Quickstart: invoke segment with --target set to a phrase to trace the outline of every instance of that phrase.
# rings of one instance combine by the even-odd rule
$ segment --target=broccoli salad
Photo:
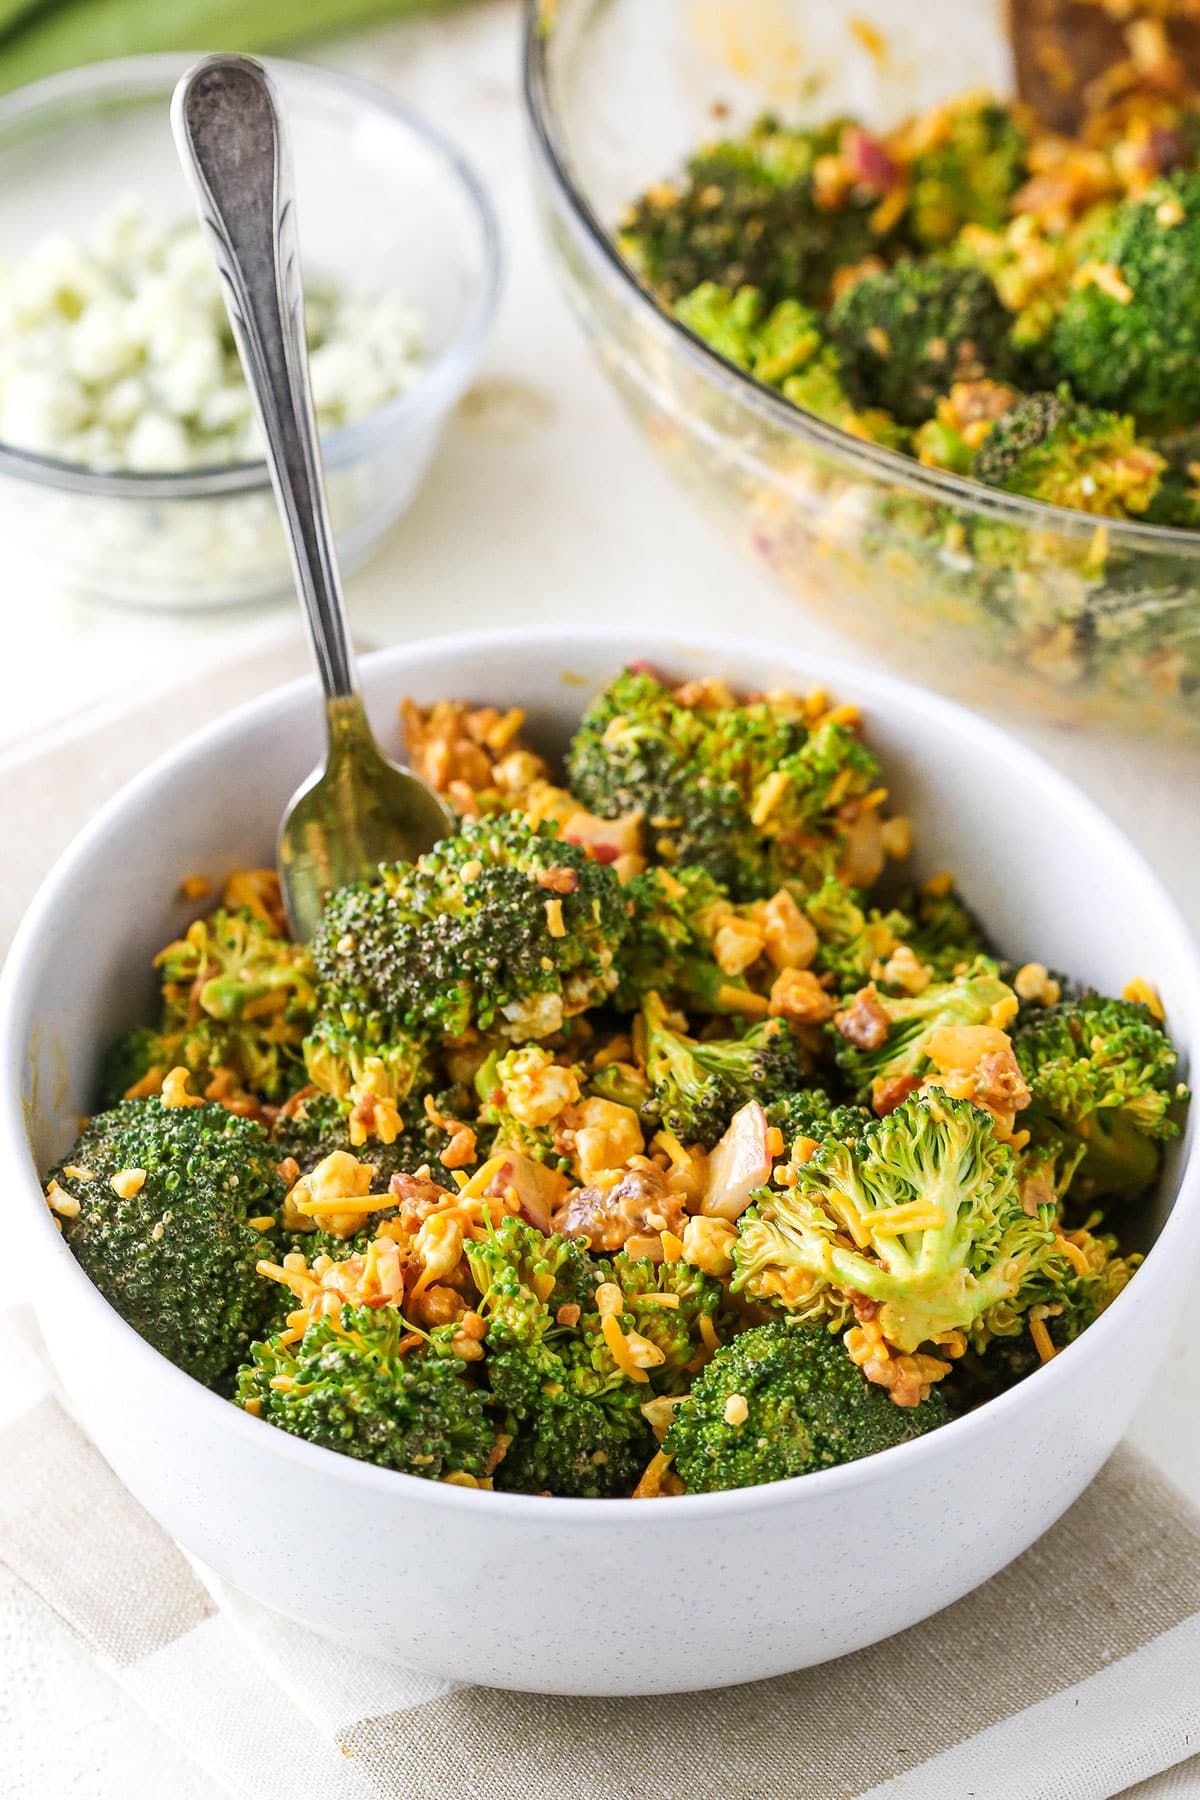
[[[0,267],[0,443],[95,469],[165,474],[261,459],[261,438],[228,323],[216,270],[197,222],[159,226],[132,200],[99,221],[86,242],[55,233],[39,242],[20,260]],[[319,429],[328,431],[367,416],[403,392],[417,375],[422,355],[420,322],[409,305],[393,294],[353,295],[328,280],[307,282],[306,315],[314,405]]]
[[[96,1113],[47,1182],[47,1200],[71,1250],[112,1306],[159,1352],[263,1423],[378,1466],[468,1487],[567,1497],[659,1497],[755,1485],[836,1466],[915,1438],[1024,1378],[1071,1345],[1135,1274],[1138,1215],[1187,1100],[1157,994],[1135,976],[1121,997],[1099,994],[1032,960],[1006,960],[946,873],[904,884],[913,831],[896,813],[856,709],[820,693],[737,697],[717,678],[679,684],[633,664],[591,702],[557,770],[525,740],[523,713],[451,701],[403,710],[410,760],[455,809],[459,830],[420,859],[333,894],[311,947],[290,942],[273,872],[235,872],[217,904],[157,956],[161,1008],[109,1050]]]
[[[973,93],[880,134],[851,119],[796,130],[767,115],[740,137],[704,145],[679,179],[649,188],[622,220],[621,251],[662,304],[717,353],[797,405],[846,431],[1004,491],[1110,518],[1200,528],[1200,104],[1181,91],[1181,70],[1165,65],[1104,86],[1076,140],[1042,129],[1026,108]]]

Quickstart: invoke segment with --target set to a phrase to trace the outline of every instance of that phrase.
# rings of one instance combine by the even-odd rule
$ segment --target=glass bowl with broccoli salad
[[[185,60],[169,55],[111,62],[58,76],[0,100],[0,512],[7,540],[32,571],[49,569],[66,590],[131,606],[184,609],[260,602],[291,593],[290,567],[253,415],[217,283],[171,141],[168,101]],[[498,283],[497,233],[487,196],[451,147],[389,95],[324,70],[275,64],[287,104],[299,190],[301,244],[309,276],[307,315],[314,397],[340,554],[351,565],[367,556],[416,491],[450,409],[472,375],[490,324]]]
[[[903,1628],[985,1579],[1058,1516],[1120,1438],[1186,1303],[1200,1228],[1185,1082],[1200,1023],[1197,952],[1154,877],[1117,833],[1053,771],[991,726],[897,680],[729,638],[692,642],[572,628],[449,639],[367,658],[363,685],[374,716],[453,804],[461,829],[419,864],[334,896],[312,945],[288,941],[268,860],[281,802],[312,762],[319,719],[306,683],[254,703],[146,772],[81,837],[34,906],[0,982],[0,1138],[11,1174],[22,1278],[77,1416],[142,1503],[206,1564],[268,1604],[396,1661],[467,1679],[554,1691],[651,1692],[751,1679],[833,1656]]]
[[[757,564],[840,627],[864,636],[907,671],[1000,710],[1013,699],[1052,719],[1194,733],[1200,721],[1200,107],[1159,23],[1138,21],[1114,64],[1081,86],[1078,116],[1050,131],[1012,93],[1012,58],[990,10],[949,5],[820,7],[798,0],[772,8],[770,28],[731,5],[663,5],[650,26],[632,0],[599,8],[566,0],[549,14],[529,0],[525,75],[541,200],[558,271],[606,371],[656,451]]]

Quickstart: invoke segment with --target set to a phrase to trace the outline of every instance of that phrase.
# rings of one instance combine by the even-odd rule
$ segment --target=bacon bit
[[[578,1303],[565,1303],[557,1309],[555,1316],[557,1323],[568,1328],[573,1328],[578,1325],[581,1314],[581,1308]]]
[[[843,131],[840,149],[855,185],[881,195],[891,194],[900,184],[901,176],[899,167],[881,140],[857,125],[850,125]]]
[[[300,1167],[295,1158],[289,1155],[281,1160],[276,1166],[276,1172],[286,1188],[291,1189],[300,1178]]]
[[[834,1013],[834,1026],[841,1037],[861,1051],[874,1051],[886,1043],[889,1027],[888,1015],[879,1003],[876,985],[872,982],[855,995],[849,1008]]]
[[[886,1116],[898,1108],[922,1084],[914,1077],[899,1074],[898,1076],[876,1078],[872,1085],[872,1110],[880,1117]]]
[[[538,873],[535,878],[537,885],[557,895],[570,895],[577,890],[579,883],[578,871],[563,865],[554,865]]]
[[[843,1342],[852,1361],[860,1367],[868,1380],[885,1388],[894,1404],[907,1408],[915,1407],[928,1398],[933,1385],[951,1372],[952,1362],[923,1354],[897,1354],[885,1338],[876,1317],[865,1318],[855,1308],[860,1323],[846,1332]]]

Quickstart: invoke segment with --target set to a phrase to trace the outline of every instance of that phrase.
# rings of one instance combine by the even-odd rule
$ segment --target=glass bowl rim
[[[770,425],[783,430],[813,448],[859,465],[860,470],[894,487],[899,485],[932,502],[957,506],[1010,525],[1091,539],[1101,530],[1108,541],[1127,549],[1200,556],[1200,530],[1105,517],[992,489],[968,477],[929,467],[902,453],[848,433],[787,400],[717,354],[701,338],[663,310],[620,253],[613,238],[577,182],[551,94],[547,51],[556,21],[557,0],[524,0],[522,90],[535,159],[559,196],[574,237],[603,276],[616,277],[627,309],[672,353],[678,353],[699,374]]]
[[[322,456],[327,471],[352,464],[377,443],[404,432],[447,409],[471,372],[492,326],[498,303],[503,265],[500,229],[490,196],[473,167],[447,137],[404,102],[370,82],[312,64],[264,56],[265,66],[316,95],[355,104],[400,126],[434,153],[467,201],[480,235],[482,266],[466,318],[456,336],[433,358],[422,364],[412,384],[385,405],[322,436]],[[269,475],[264,459],[174,471],[101,470],[0,443],[0,475],[94,497],[192,501],[270,489]],[[192,58],[184,51],[115,58],[88,64],[25,85],[0,98],[0,135],[23,119],[34,119],[50,106],[105,98],[149,98],[158,88],[171,89]]]

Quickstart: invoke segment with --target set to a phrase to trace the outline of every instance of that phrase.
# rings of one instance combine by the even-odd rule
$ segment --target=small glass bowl
[[[299,233],[305,267],[358,293],[390,292],[411,304],[419,318],[425,359],[410,386],[386,406],[322,438],[328,490],[343,568],[363,561],[414,496],[450,411],[477,367],[495,311],[501,264],[498,230],[490,202],[472,170],[445,140],[398,101],[367,84],[310,66],[271,60],[286,108],[294,157]],[[165,474],[97,471],[0,444],[0,537],[72,593],[132,607],[186,610],[263,603],[291,591],[291,574],[265,462]],[[85,239],[98,217],[131,196],[162,226],[195,214],[175,151],[168,114],[173,86],[192,58],[162,54],[96,64],[26,87],[0,101],[0,254],[13,261],[50,230]]]
[[[729,364],[659,308],[620,256],[611,233],[629,201],[677,168],[698,144],[738,131],[765,109],[818,121],[850,112],[881,128],[973,86],[1004,92],[1011,84],[1010,54],[992,12],[957,0],[862,0],[852,8],[817,0],[780,0],[752,9],[735,0],[556,0],[526,0],[525,91],[539,196],[556,271],[603,368],[650,444],[714,523],[806,607],[861,638],[914,678],[1000,711],[1014,702],[1057,722],[1200,735],[1200,532],[1107,520],[1003,494],[853,437],[792,405]]]

